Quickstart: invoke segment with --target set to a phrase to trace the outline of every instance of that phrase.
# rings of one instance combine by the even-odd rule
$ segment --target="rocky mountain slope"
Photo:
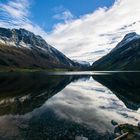
[[[134,32],[126,35],[123,39],[111,52],[94,63],[93,62],[92,69],[95,70],[99,70],[103,71],[110,70],[140,70],[140,35],[139,35]]]
[[[0,28],[0,68],[10,67],[11,68],[45,68],[50,69],[54,68],[73,69],[80,69],[86,67],[86,66],[77,62],[75,62],[66,57],[66,56],[56,49],[48,44],[43,38],[28,31],[24,29],[10,29]]]

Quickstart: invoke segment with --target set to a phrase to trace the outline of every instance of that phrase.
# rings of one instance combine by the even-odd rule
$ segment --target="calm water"
[[[9,73],[0,73],[0,140],[69,140],[73,140],[81,136],[88,138],[90,140],[109,140],[109,134],[113,133],[114,128],[111,124],[111,120],[114,120],[120,123],[127,123],[136,124],[140,119],[140,73],[124,72],[126,73],[118,72],[113,72],[109,73],[107,72],[99,73],[101,72],[92,73],[94,72],[61,73],[56,73],[52,74],[38,72],[32,73],[16,73],[13,72]]]

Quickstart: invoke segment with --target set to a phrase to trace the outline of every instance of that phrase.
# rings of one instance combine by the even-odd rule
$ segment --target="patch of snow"
[[[139,35],[134,32],[132,33],[130,33],[126,35],[123,39],[112,51],[112,52],[119,48],[120,48],[134,40],[140,39],[140,35]]]
[[[31,44],[27,44],[22,41],[19,43],[19,46],[20,48],[25,47],[23,48],[31,49],[33,46]]]
[[[73,61],[83,65],[90,66],[90,63],[85,61],[75,60],[73,60]]]
[[[48,52],[47,47],[46,49],[39,46],[35,46],[45,52]]]
[[[1,37],[0,35],[0,42],[6,45],[11,46],[16,46],[16,45],[15,41],[6,37]]]
[[[0,38],[0,43],[5,44],[6,44],[5,41]]]
[[[9,46],[16,46],[15,42],[11,40],[12,41],[6,41],[6,44]]]

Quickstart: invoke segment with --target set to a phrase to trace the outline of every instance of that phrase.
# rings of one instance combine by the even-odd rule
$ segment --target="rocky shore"
[[[115,126],[114,133],[115,139],[113,140],[140,140],[140,121],[137,126],[136,126],[129,124],[118,124],[118,123],[114,121],[110,122]]]

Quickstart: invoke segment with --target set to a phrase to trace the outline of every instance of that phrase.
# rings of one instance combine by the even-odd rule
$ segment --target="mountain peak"
[[[135,32],[131,32],[131,33],[126,34],[122,40],[111,52],[115,51],[117,49],[122,48],[122,47],[127,45],[129,43],[138,39],[140,39],[140,35]]]
[[[136,70],[134,71],[140,70],[140,35],[134,32],[133,32],[124,36],[123,40],[109,53],[105,56],[100,59],[93,64],[94,71],[95,70],[105,70],[103,71],[110,70]]]
[[[132,32],[127,34],[124,36],[124,39],[132,38],[133,37],[138,36],[138,34],[136,32]]]
[[[25,37],[29,36],[31,36],[35,35],[31,32],[26,30],[26,29],[21,28],[19,29],[11,29],[11,31],[14,35],[14,33],[18,35],[27,36]]]
[[[36,35],[33,33],[22,28],[18,29],[9,29],[1,28],[0,26],[0,42],[1,42],[10,46],[23,47],[25,47],[31,49],[31,45],[33,47],[39,47],[37,46],[44,48],[44,47],[48,47],[49,46],[46,42],[41,36],[37,35]]]

